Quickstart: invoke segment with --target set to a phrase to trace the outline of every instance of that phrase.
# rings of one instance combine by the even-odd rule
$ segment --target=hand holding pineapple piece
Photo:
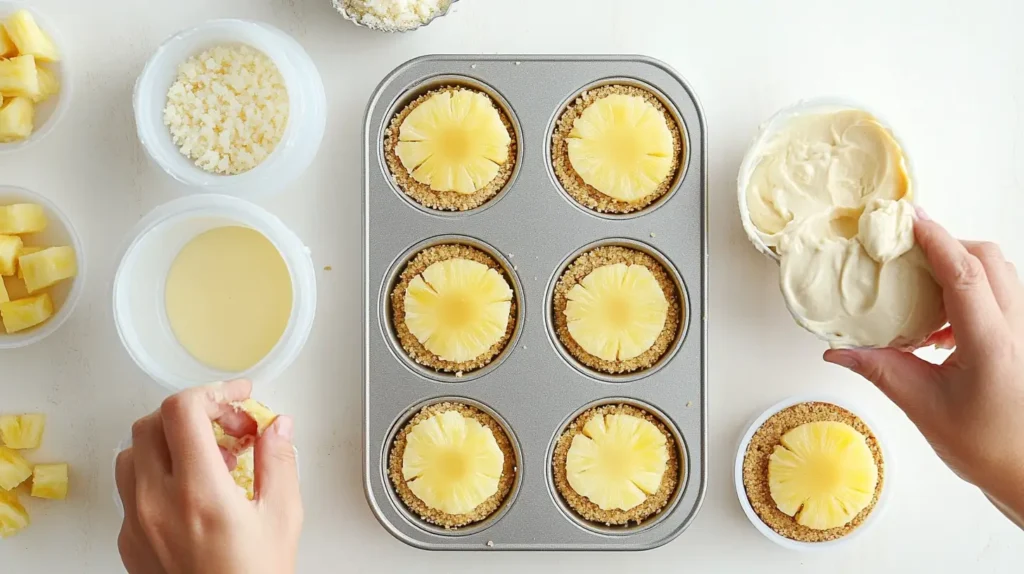
[[[236,456],[236,466],[230,472],[235,484],[244,490],[248,499],[253,500],[255,495],[254,490],[255,470],[254,446],[257,437],[262,435],[265,430],[276,420],[277,416],[270,408],[255,400],[250,398],[243,401],[232,403],[236,411],[244,413],[256,423],[257,431],[256,436],[236,437],[228,434],[218,422],[212,422],[213,429],[218,445]]]
[[[59,80],[53,71],[41,64],[60,61],[60,55],[55,45],[46,33],[41,30],[30,13],[25,10],[18,10],[0,25],[0,143],[9,143],[27,139],[35,129],[35,105],[43,102],[60,91]]]
[[[40,447],[45,427],[45,415],[40,414],[0,415],[0,436],[6,446],[0,447],[0,539],[12,536],[29,525],[29,516],[13,490],[32,476],[31,496],[45,499],[64,500],[68,492],[68,465],[64,463],[31,465],[14,449],[32,449]]]
[[[15,204],[0,207],[0,276],[16,277],[24,282],[25,290],[30,296],[11,301],[6,287],[0,277],[0,317],[7,333],[16,333],[36,326],[48,320],[54,313],[54,304],[50,294],[42,291],[61,281],[75,277],[77,273],[77,257],[73,248],[68,246],[46,247],[25,245],[21,235],[45,231],[48,221],[44,208],[35,204]]]

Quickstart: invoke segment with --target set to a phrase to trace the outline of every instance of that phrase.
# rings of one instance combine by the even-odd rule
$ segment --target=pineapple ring
[[[566,471],[569,484],[576,492],[594,502],[602,510],[617,510],[628,511],[641,504],[660,487],[668,463],[667,438],[655,425],[644,419],[622,413],[591,417],[584,427],[582,433],[575,436],[567,454]]]
[[[412,493],[430,508],[452,515],[468,514],[497,492],[504,465],[504,455],[490,429],[474,419],[466,417],[455,411],[446,411],[421,421],[411,428],[406,438],[406,446],[402,459],[402,476]]]
[[[487,186],[499,173],[501,167],[508,159],[511,140],[499,111],[485,94],[466,89],[436,92],[412,110],[401,123],[395,151],[402,165],[412,176],[414,180],[437,192],[454,192],[464,195],[471,195]]]
[[[568,292],[565,314],[571,336],[585,351],[606,361],[625,361],[639,356],[653,346],[664,328],[670,304],[650,269],[640,265],[617,263],[596,268]]]
[[[404,321],[407,328],[426,349],[443,360],[458,363],[469,361],[481,356],[504,338],[510,319],[513,292],[505,278],[495,270],[479,262],[460,258],[453,258],[432,264],[411,280],[404,296]]]
[[[635,202],[653,194],[672,173],[674,153],[673,137],[664,115],[655,107],[638,95],[611,94],[592,103],[575,120],[568,136],[568,157],[573,168],[584,182],[606,195],[622,202]]]
[[[780,511],[796,519],[797,523],[815,530],[826,530],[847,525],[872,502],[879,477],[878,468],[864,436],[848,424],[831,421],[819,421],[801,425],[784,434],[770,457],[768,472],[770,494]]]

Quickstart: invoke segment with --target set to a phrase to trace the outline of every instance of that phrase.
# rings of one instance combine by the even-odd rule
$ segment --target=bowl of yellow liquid
[[[144,372],[172,391],[220,380],[247,378],[257,382],[275,379],[297,358],[311,331],[316,305],[316,283],[313,262],[303,242],[275,216],[244,200],[220,195],[184,197],[159,207],[143,218],[123,256],[114,281],[113,306],[117,331],[128,353]]]

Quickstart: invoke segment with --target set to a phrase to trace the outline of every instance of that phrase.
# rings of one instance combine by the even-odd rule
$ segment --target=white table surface
[[[813,95],[838,94],[869,103],[895,126],[913,156],[921,195],[931,215],[964,237],[996,240],[1018,264],[1024,263],[1024,243],[1019,236],[1024,194],[1024,3],[1014,0],[729,1],[585,0],[462,0],[453,14],[411,35],[385,35],[356,28],[333,13],[328,0],[34,0],[60,28],[75,64],[74,102],[66,119],[44,142],[18,154],[0,156],[0,182],[39,190],[65,207],[84,237],[90,273],[84,299],[70,322],[44,344],[0,355],[0,411],[49,413],[45,445],[35,459],[68,460],[72,468],[71,498],[63,504],[30,499],[31,529],[0,544],[4,572],[121,572],[115,541],[120,522],[112,501],[111,455],[133,420],[158,406],[165,393],[139,371],[121,347],[111,318],[111,281],[125,236],[143,214],[185,191],[148,162],[135,137],[130,98],[134,79],[157,44],[176,31],[213,17],[262,19],[294,35],[311,54],[323,77],[329,101],[328,129],[319,157],[306,175],[277,197],[262,203],[292,227],[310,247],[319,272],[319,310],[313,333],[301,357],[277,383],[258,388],[256,395],[279,411],[296,415],[307,518],[299,562],[299,572],[455,572],[588,571],[747,572],[1019,571],[1024,560],[1024,535],[942,465],[907,419],[870,385],[819,360],[823,345],[791,323],[777,290],[775,267],[748,244],[738,221],[734,182],[740,159],[759,122],[784,105]],[[641,53],[663,59],[686,76],[702,99],[710,131],[710,475],[706,501],[692,526],[668,546],[641,554],[425,553],[394,540],[374,521],[363,496],[360,466],[360,132],[367,98],[383,76],[400,63],[424,53]],[[885,438],[898,463],[894,497],[881,523],[852,544],[830,553],[796,554],[776,547],[758,534],[739,510],[731,477],[737,439],[750,418],[787,395],[816,390],[861,400],[885,426]]]

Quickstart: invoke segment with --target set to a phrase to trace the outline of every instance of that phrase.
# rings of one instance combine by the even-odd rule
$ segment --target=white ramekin
[[[894,463],[891,451],[887,449],[886,435],[875,422],[865,415],[865,410],[845,399],[813,394],[807,394],[788,398],[770,407],[755,419],[746,430],[739,443],[734,470],[735,489],[743,512],[751,523],[761,534],[774,543],[786,549],[807,552],[830,550],[847,544],[861,536],[881,518],[893,491]],[[830,541],[813,543],[797,541],[784,537],[773,530],[760,519],[750,504],[743,482],[743,464],[749,443],[756,431],[773,415],[791,406],[809,402],[820,402],[833,404],[849,411],[854,414],[864,422],[875,436],[881,450],[884,465],[883,486],[879,498],[871,512],[860,526],[844,537]]]
[[[217,381],[246,378],[258,383],[275,379],[297,358],[311,331],[317,303],[316,275],[309,250],[295,234],[276,217],[256,205],[233,197],[221,195],[190,195],[160,206],[145,217],[137,226],[133,238],[125,251],[114,279],[113,290],[113,307],[115,323],[122,342],[129,354],[142,370],[172,392]],[[190,240],[208,230],[225,226],[245,226],[259,231],[273,243],[283,258],[291,276],[293,303],[288,325],[277,344],[258,364],[242,372],[226,372],[212,369],[193,358],[178,342],[171,330],[164,305],[166,277],[175,257]]]
[[[320,75],[312,60],[297,41],[280,30],[264,23],[240,20],[212,20],[177,34],[164,42],[151,57],[136,82],[133,101],[138,137],[149,155],[165,172],[194,191],[216,193],[245,198],[254,198],[280,191],[297,178],[309,167],[318,152],[326,126],[326,96]],[[226,44],[246,44],[264,53],[275,63],[282,75],[288,92],[290,108],[288,122],[283,138],[268,157],[254,169],[238,175],[221,175],[208,172],[196,166],[193,160],[181,154],[163,120],[168,90],[175,81],[178,66],[189,58],[207,49]]]
[[[68,110],[72,97],[73,89],[69,49],[59,31],[52,22],[34,6],[25,5],[18,2],[0,1],[0,21],[19,10],[24,8],[30,12],[38,25],[52,40],[60,53],[61,61],[42,65],[55,72],[60,82],[60,92],[45,101],[35,106],[35,128],[32,134],[26,139],[18,142],[0,143],[0,154],[22,150],[40,141],[52,132]]]
[[[7,334],[0,327],[0,350],[20,348],[41,341],[55,332],[67,321],[75,310],[84,290],[86,271],[86,260],[84,246],[70,219],[51,201],[42,195],[22,188],[0,185],[0,205],[7,205],[19,203],[29,203],[42,205],[49,221],[48,227],[44,232],[30,235],[27,242],[30,245],[47,246],[70,246],[74,248],[77,260],[77,275],[72,279],[60,282],[45,290],[52,296],[55,311],[54,316],[39,326],[15,334]]]

